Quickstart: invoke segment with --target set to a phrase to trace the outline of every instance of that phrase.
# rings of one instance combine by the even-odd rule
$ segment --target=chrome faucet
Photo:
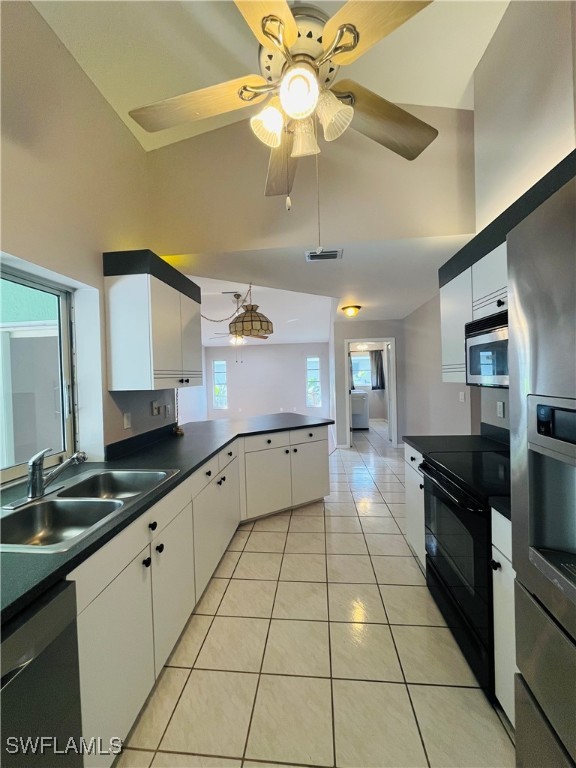
[[[68,467],[73,464],[79,464],[87,461],[87,454],[81,451],[74,453],[72,456],[50,471],[45,473],[43,464],[45,455],[53,449],[49,448],[41,451],[30,458],[28,462],[27,495],[27,500],[32,500],[40,498],[45,495],[47,486],[51,483]]]

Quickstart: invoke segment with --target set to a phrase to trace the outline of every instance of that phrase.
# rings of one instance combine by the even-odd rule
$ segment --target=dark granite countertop
[[[1,595],[0,600],[2,622],[11,618],[75,568],[237,437],[242,437],[261,433],[291,430],[333,424],[332,420],[289,413],[280,413],[244,419],[225,419],[190,423],[183,426],[184,435],[170,437],[123,458],[105,462],[93,462],[71,467],[58,479],[64,481],[92,469],[178,469],[178,473],[159,487],[127,502],[117,515],[64,553],[33,552],[29,553],[0,552]],[[2,490],[2,503],[6,504],[24,495],[24,484]],[[11,513],[2,509],[2,516]]]

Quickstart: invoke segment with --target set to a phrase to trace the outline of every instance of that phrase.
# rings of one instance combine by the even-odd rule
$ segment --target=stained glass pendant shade
[[[265,315],[257,311],[259,305],[250,304],[246,304],[241,307],[244,311],[235,318],[229,325],[229,331],[231,335],[265,338],[273,333],[273,324]]]

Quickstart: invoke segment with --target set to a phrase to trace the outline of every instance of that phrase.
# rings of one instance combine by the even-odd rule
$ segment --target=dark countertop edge
[[[402,440],[411,447],[424,455],[431,453],[446,452],[457,452],[469,450],[490,451],[496,451],[509,450],[509,446],[502,443],[491,438],[480,435],[424,435],[420,436],[403,436]],[[472,447],[463,447],[468,443]],[[453,446],[458,442],[458,447]]]
[[[32,553],[0,552],[2,578],[4,582],[4,570],[9,567],[9,560],[18,558],[21,562],[25,559],[32,564],[38,559],[53,558],[61,558],[62,562],[47,573],[23,593],[1,608],[0,617],[2,624],[8,621],[26,608],[47,590],[61,580],[165,496],[236,439],[261,434],[290,431],[334,424],[334,420],[309,416],[304,416],[311,421],[305,424],[297,424],[282,426],[271,426],[266,428],[239,430],[229,437],[218,443],[217,447],[184,469],[180,467],[178,473],[157,488],[127,504],[115,519],[78,544],[78,550],[74,552],[75,546],[63,553]],[[162,444],[157,442],[151,446],[129,456],[109,462],[92,462],[71,468],[71,472],[64,473],[63,480],[68,480],[75,475],[94,469],[114,468],[121,469],[123,465],[132,464],[134,460],[160,448]],[[208,422],[189,422],[184,428]],[[284,420],[293,414],[281,414]],[[303,418],[300,413],[293,416]],[[267,417],[255,417],[262,420]],[[175,436],[174,440],[182,439]]]
[[[505,497],[497,496],[499,497],[489,497],[490,506],[503,516],[509,520],[511,520],[511,496]]]

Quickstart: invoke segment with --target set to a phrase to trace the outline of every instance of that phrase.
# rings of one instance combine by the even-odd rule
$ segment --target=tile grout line
[[[335,706],[334,699],[334,691],[333,668],[332,658],[331,635],[330,612],[330,589],[328,577],[328,555],[326,521],[326,509],[324,504],[324,535],[326,555],[325,556],[326,588],[326,601],[328,628],[328,645],[329,661],[330,683],[331,708],[332,728],[333,767],[337,765],[336,740]]]
[[[276,582],[276,586],[269,619],[268,628],[264,644],[258,677],[246,735],[243,752],[240,759],[243,765],[246,760],[246,756],[252,725],[258,694],[264,661],[266,653],[273,615],[280,579],[288,535],[289,530],[292,517],[292,510],[290,510],[290,516],[288,522],[288,528],[286,532],[286,536]]]

